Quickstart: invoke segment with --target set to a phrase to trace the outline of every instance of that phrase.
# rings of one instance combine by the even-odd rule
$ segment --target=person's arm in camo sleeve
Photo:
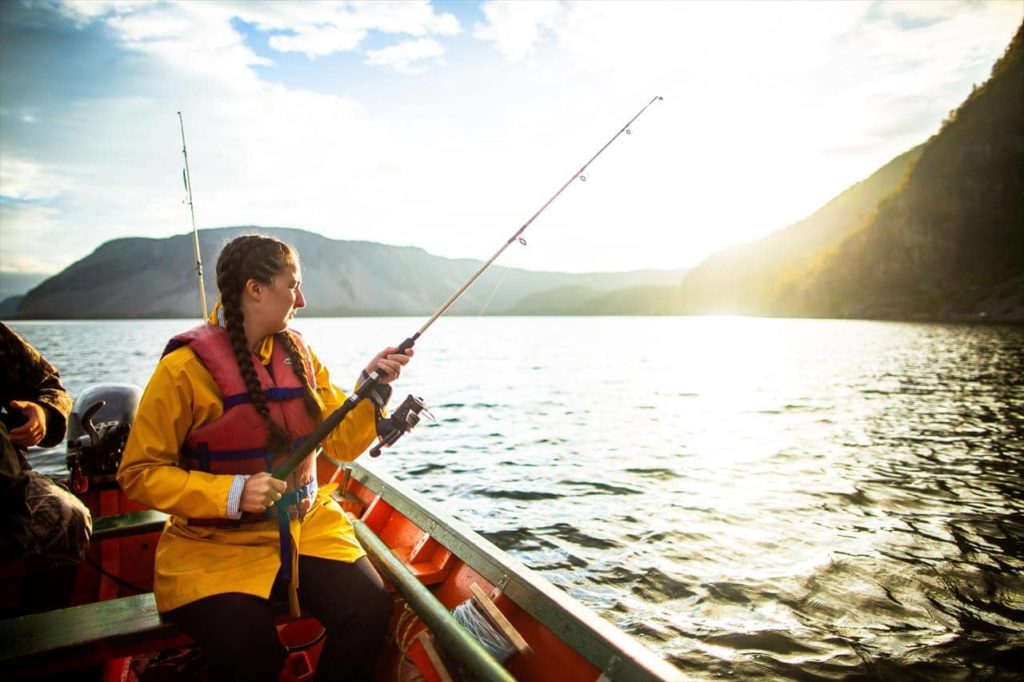
[[[73,402],[62,384],[59,373],[39,352],[6,325],[0,323],[0,363],[3,382],[2,403],[12,415],[20,413],[25,422],[17,425],[12,424],[9,433],[9,438],[14,445],[22,449],[36,445],[51,447],[59,444],[66,433],[68,416]]]

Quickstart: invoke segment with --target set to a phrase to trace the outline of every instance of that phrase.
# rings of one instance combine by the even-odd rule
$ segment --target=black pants
[[[353,564],[303,556],[299,556],[299,596],[302,607],[320,620],[327,633],[317,668],[316,681],[370,680],[391,613],[391,599],[380,577],[365,556]],[[204,649],[212,680],[277,681],[286,653],[278,639],[270,601],[242,593],[224,593],[199,600],[163,614],[163,618],[174,623],[190,636]]]

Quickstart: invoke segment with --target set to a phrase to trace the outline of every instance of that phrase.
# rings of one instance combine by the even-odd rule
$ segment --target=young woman
[[[323,623],[327,632],[316,679],[368,680],[390,615],[391,601],[338,504],[316,482],[315,454],[309,457],[283,482],[270,474],[323,417],[342,403],[346,394],[331,384],[328,372],[288,323],[305,304],[298,253],[291,246],[270,237],[246,234],[223,248],[217,263],[217,283],[222,300],[207,323],[171,339],[143,395],[117,478],[130,498],[172,515],[157,546],[154,589],[158,610],[204,647],[212,679],[276,680],[286,654],[277,638],[269,597],[284,590]],[[323,443],[324,452],[338,460],[353,460],[376,438],[374,405],[364,400]],[[410,357],[387,347],[369,362],[366,371],[380,370],[385,385],[397,378]],[[385,403],[391,387],[382,385],[374,402]]]

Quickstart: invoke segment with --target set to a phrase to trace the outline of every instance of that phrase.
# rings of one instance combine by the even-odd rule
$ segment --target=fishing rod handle
[[[420,335],[419,331],[412,336],[405,339],[397,348],[396,354],[405,354],[408,350],[412,349]]]

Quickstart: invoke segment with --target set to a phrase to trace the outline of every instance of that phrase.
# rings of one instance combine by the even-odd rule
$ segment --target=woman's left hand
[[[381,373],[380,383],[384,384],[388,384],[400,377],[402,368],[409,362],[414,353],[412,349],[407,350],[403,355],[399,353],[397,347],[387,347],[375,356],[366,367],[367,373],[371,373],[376,370]]]

